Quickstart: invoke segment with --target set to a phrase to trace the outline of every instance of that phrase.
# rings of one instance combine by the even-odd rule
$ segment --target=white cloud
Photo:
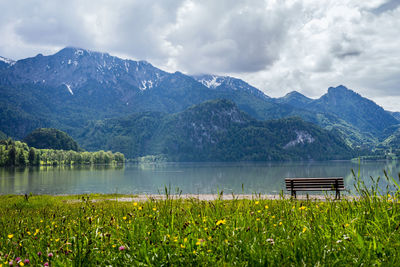
[[[207,73],[228,74],[242,78],[272,96],[281,96],[290,91],[297,90],[311,97],[320,97],[328,87],[343,84],[368,97],[387,108],[396,109],[395,102],[388,100],[400,98],[400,45],[400,6],[397,0],[373,0],[369,1],[337,0],[320,1],[316,0],[267,0],[244,1],[226,0],[215,1],[169,0],[160,1],[152,0],[141,1],[117,0],[81,1],[77,0],[65,1],[57,0],[51,1],[39,0],[31,1],[0,1],[0,8],[3,12],[0,18],[0,55],[14,59],[24,58],[39,53],[50,54],[65,46],[71,45],[136,59],[144,59],[168,71],[178,70],[187,73]]]

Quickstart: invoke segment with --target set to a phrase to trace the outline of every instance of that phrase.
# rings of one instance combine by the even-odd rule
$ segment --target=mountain
[[[318,112],[329,113],[336,115],[362,131],[371,133],[378,136],[386,128],[399,122],[389,113],[369,99],[365,98],[341,85],[337,87],[330,87],[325,95],[307,105],[306,109]]]
[[[258,89],[239,79],[227,76],[205,75],[188,76],[180,72],[170,73],[161,70],[144,61],[136,61],[118,58],[105,53],[95,52],[79,48],[67,47],[52,55],[45,56],[41,55],[16,61],[1,58],[0,63],[0,130],[14,138],[21,139],[36,128],[56,128],[64,131],[76,139],[82,134],[81,129],[89,126],[96,127],[96,123],[112,118],[120,118],[145,112],[149,114],[171,114],[181,112],[194,105],[213,99],[226,99],[235,103],[238,108],[258,120],[278,119],[296,116],[339,134],[350,145],[355,146],[367,144],[371,147],[382,140],[381,132],[386,128],[399,122],[392,116],[371,101],[342,86],[329,89],[327,94],[315,100],[306,97],[297,92],[293,92],[281,98],[276,99],[268,97]],[[96,140],[86,140],[89,149],[91,141],[96,144]]]
[[[178,161],[205,161],[272,160],[327,159],[350,158],[352,154],[351,150],[337,135],[296,118],[275,120],[265,122],[256,120],[240,110],[234,103],[226,100],[212,100],[193,106],[182,112],[173,114],[147,113],[135,114],[127,117],[98,121],[95,126],[89,126],[85,128],[80,137],[82,145],[95,149],[105,145],[108,150],[116,151],[123,147],[128,148],[125,156],[132,158],[151,154],[155,155],[160,154],[166,155],[169,160]]]
[[[400,112],[391,112],[391,115],[400,122]]]
[[[296,91],[292,91],[284,96],[284,97],[277,98],[276,97],[275,102],[282,104],[285,104],[300,108],[304,108],[305,107],[313,101],[313,99],[307,97],[300,93]]]
[[[243,80],[227,76],[222,76],[205,74],[203,75],[196,75],[192,76],[195,80],[201,83],[208,88],[213,89],[217,91],[237,91],[248,92],[253,95],[255,95],[263,99],[271,99],[262,92],[256,88],[250,85]]]

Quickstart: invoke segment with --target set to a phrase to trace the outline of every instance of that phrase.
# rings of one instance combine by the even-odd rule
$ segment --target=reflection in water
[[[171,187],[173,193],[177,187],[184,193],[200,194],[205,193],[217,193],[223,190],[225,194],[238,193],[279,193],[284,187],[284,177],[324,177],[343,176],[348,190],[353,188],[354,180],[351,169],[357,174],[360,168],[360,175],[365,181],[367,185],[371,184],[370,176],[375,178],[384,176],[383,170],[385,170],[397,180],[400,169],[400,161],[373,161],[358,163],[347,161],[330,161],[328,162],[284,162],[262,163],[169,163],[147,164],[130,164],[123,166],[63,166],[53,167],[47,166],[23,168],[0,168],[0,194],[20,194],[24,193],[45,194],[113,193],[147,194],[164,193],[164,186]],[[382,186],[386,186],[385,179],[382,179]]]

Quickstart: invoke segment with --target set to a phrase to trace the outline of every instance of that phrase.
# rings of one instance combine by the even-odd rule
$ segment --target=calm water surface
[[[218,193],[223,190],[224,194],[231,193],[279,193],[284,187],[284,177],[344,177],[346,188],[353,188],[354,180],[351,170],[358,172],[359,163],[349,161],[327,161],[325,162],[289,162],[267,163],[172,163],[150,164],[128,164],[122,167],[91,166],[59,167],[13,168],[0,168],[0,194],[21,194],[25,193],[46,194],[112,193],[147,194],[163,193],[165,186],[169,186],[174,193],[177,187],[184,194]],[[387,171],[395,177],[397,181],[400,170],[400,161],[371,161],[361,163],[360,172],[366,183],[370,183],[370,176],[375,178],[384,176],[383,170]]]

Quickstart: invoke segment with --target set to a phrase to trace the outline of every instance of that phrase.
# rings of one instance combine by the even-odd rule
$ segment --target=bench
[[[340,199],[340,191],[345,190],[344,184],[343,177],[330,177],[328,178],[285,178],[286,190],[291,191],[291,196],[296,198],[296,192],[299,191],[336,191],[335,199]]]

